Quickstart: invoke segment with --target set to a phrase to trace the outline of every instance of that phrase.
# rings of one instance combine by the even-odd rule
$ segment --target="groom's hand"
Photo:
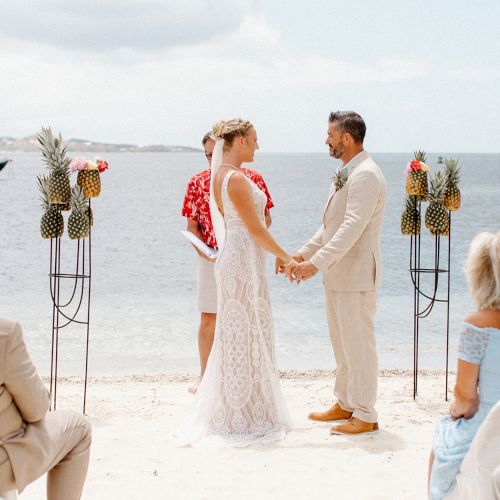
[[[275,274],[281,273],[285,272],[283,260],[277,257],[276,259],[275,266]],[[296,263],[300,263],[304,261],[303,257],[301,256],[297,253],[298,254],[292,254],[292,258]]]
[[[297,265],[292,271],[295,277],[297,284],[301,281],[307,280],[314,276],[318,271],[317,267],[309,261],[303,261]]]

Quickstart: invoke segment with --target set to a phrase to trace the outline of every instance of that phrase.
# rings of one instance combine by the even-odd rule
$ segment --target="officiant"
[[[209,207],[210,185],[210,167],[215,141],[208,132],[201,140],[209,167],[193,176],[188,182],[183,204],[181,215],[187,218],[187,230],[193,234],[211,248],[218,248],[212,224]],[[195,393],[204,373],[212,346],[215,332],[217,305],[217,293],[214,272],[214,261],[206,256],[203,252],[193,245],[193,247],[198,254],[197,264],[198,270],[197,305],[201,315],[198,333],[198,345],[200,360],[200,377],[196,384],[190,388],[190,392]],[[274,205],[264,180],[257,171],[242,167],[241,171],[261,189],[267,195],[267,202],[265,212],[267,228],[271,225],[270,210]]]

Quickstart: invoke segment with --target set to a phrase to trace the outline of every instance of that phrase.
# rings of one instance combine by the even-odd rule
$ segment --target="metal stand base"
[[[437,302],[446,303],[446,336],[445,340],[446,344],[445,367],[445,400],[448,401],[449,352],[449,326],[451,258],[451,212],[449,212],[449,231],[448,236],[434,236],[434,266],[431,268],[425,268],[421,267],[421,235],[412,235],[410,243],[410,272],[412,283],[414,288],[413,307],[413,334],[414,348],[413,371],[413,398],[416,398],[418,391],[418,376],[420,320],[429,316]],[[441,250],[441,238],[448,239],[447,268],[440,268]],[[431,293],[424,293],[421,288],[421,275],[433,275],[433,284]],[[447,274],[447,289],[446,298],[437,298],[439,279],[442,274]],[[417,208],[416,216],[421,220],[421,203],[415,200]],[[427,305],[421,308],[421,299],[427,301]]]
[[[91,229],[87,239],[77,240],[76,263],[76,271],[72,274],[61,273],[61,238],[51,239],[50,248],[50,290],[52,302],[52,335],[50,381],[50,410],[56,410],[57,404],[58,367],[59,349],[59,339],[60,331],[70,324],[76,324],[85,325],[86,331],[85,370],[84,380],[83,411],[85,415],[87,390],[90,328],[91,280],[92,271],[91,266]],[[61,280],[69,280],[73,287],[71,295],[67,301],[61,301]],[[83,305],[85,295],[87,295],[86,306]],[[87,294],[85,294],[85,286],[87,282]],[[83,320],[76,318],[83,316]]]

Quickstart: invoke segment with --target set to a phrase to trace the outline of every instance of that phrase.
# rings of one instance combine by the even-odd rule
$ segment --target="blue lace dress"
[[[500,398],[500,330],[496,328],[480,328],[468,323],[464,323],[464,329],[461,336],[458,358],[470,363],[480,365],[478,385],[480,396],[480,404],[477,413],[470,419],[463,418],[453,421],[450,416],[444,417],[437,426],[434,436],[433,449],[435,457],[432,468],[429,495],[430,500],[442,500],[453,485],[463,459],[468,450],[473,439],[481,424],[490,410]]]

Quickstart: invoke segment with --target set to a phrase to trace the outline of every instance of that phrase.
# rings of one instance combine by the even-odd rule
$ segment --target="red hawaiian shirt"
[[[191,220],[198,221],[201,227],[204,242],[211,247],[216,247],[216,240],[212,224],[209,207],[210,187],[210,180],[211,170],[207,169],[193,176],[189,181],[187,187],[181,214]],[[274,205],[264,180],[260,174],[253,170],[242,167],[241,171],[259,187],[267,195],[266,213]]]

